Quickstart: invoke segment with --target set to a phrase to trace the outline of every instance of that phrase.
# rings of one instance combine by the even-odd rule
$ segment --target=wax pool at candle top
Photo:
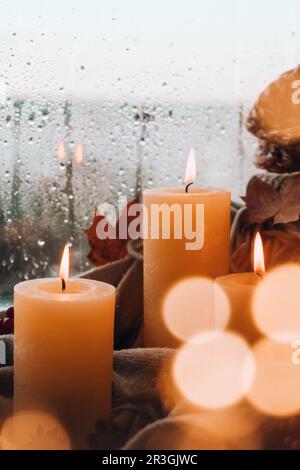
[[[262,278],[262,277],[255,273],[236,273],[238,274],[233,274],[226,276],[218,278],[217,280],[221,285],[224,284],[228,286],[233,286],[239,284],[245,286],[253,286],[257,285],[261,282]]]
[[[65,288],[63,291],[61,281],[50,282],[46,282],[39,285],[39,289],[42,293],[57,294],[69,295],[76,294],[80,294],[82,295],[86,293],[91,293],[96,290],[96,285],[91,285],[87,283],[84,283],[72,280],[65,281]]]
[[[184,195],[184,197],[187,197],[195,195],[202,195],[207,197],[212,196],[225,194],[229,194],[227,190],[223,189],[213,188],[203,188],[192,185],[189,188],[186,194],[185,186],[181,187],[159,188],[152,189],[148,189],[144,190],[144,195],[149,195],[162,196],[168,197],[168,195],[176,196],[176,194],[180,195]]]
[[[61,280],[49,278],[40,279],[38,283],[34,280],[20,283],[15,287],[15,293],[28,297],[30,291],[30,296],[47,298],[54,300],[56,299],[68,301],[67,300],[73,301],[77,297],[81,299],[88,297],[90,300],[94,296],[100,293],[103,296],[109,295],[115,291],[114,287],[108,284],[97,281],[95,281],[84,279],[69,279],[66,283],[66,288],[63,292]]]

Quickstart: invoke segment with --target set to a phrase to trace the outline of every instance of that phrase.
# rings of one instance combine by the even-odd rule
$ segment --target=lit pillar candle
[[[97,419],[109,419],[111,404],[112,370],[115,288],[109,284],[85,279],[68,279],[68,248],[66,247],[62,260],[59,279],[40,279],[23,282],[15,286],[14,293],[15,319],[15,397],[14,404],[15,410],[36,409],[48,412],[58,418],[62,424],[70,433],[75,448],[86,447],[86,436],[93,431]]]
[[[191,276],[203,276],[211,279],[229,273],[229,242],[230,220],[230,193],[225,190],[196,188],[192,186],[195,180],[195,157],[193,149],[189,156],[185,179],[185,187],[179,188],[155,189],[145,190],[143,195],[144,211],[143,223],[144,227],[144,345],[148,347],[178,347],[178,341],[169,331],[164,321],[163,302],[170,288],[179,281]],[[192,225],[196,233],[191,244],[189,229]],[[170,220],[170,234],[164,226]]]
[[[231,315],[230,319],[230,323],[228,327],[240,333],[251,343],[255,342],[261,335],[255,324],[253,317],[252,302],[255,289],[262,280],[265,272],[265,267],[262,238],[257,232],[254,243],[254,252],[253,261],[254,272],[250,273],[239,273],[220,277],[215,281],[217,286],[221,288],[221,292],[225,293],[229,303]],[[215,291],[215,307],[218,314],[224,308],[228,308],[224,304],[224,296],[220,295],[220,290],[218,287]]]

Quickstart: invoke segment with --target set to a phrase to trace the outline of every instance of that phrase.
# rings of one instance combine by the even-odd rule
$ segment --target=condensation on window
[[[247,180],[256,171],[252,162],[257,142],[244,130],[244,122],[251,104],[266,85],[280,73],[296,65],[300,47],[297,19],[300,13],[300,1],[291,0],[285,5],[280,2],[254,0],[250,3],[234,0],[201,2],[194,0],[185,3],[168,0],[147,2],[113,0],[100,2],[92,0],[87,4],[78,0],[43,2],[2,1],[0,24],[0,264],[0,295],[2,303],[11,296],[14,283],[25,279],[56,275],[59,256],[66,240],[73,244],[72,270],[74,274],[88,269],[88,245],[84,231],[90,224],[96,207],[103,202],[117,204],[119,195],[132,199],[145,187],[182,185],[186,159],[191,145],[197,150],[197,181],[199,185],[230,188],[235,199],[244,193]]]

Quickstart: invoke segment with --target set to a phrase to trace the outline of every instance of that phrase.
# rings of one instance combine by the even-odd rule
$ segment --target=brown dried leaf
[[[88,255],[88,259],[96,266],[101,266],[109,262],[115,261],[124,258],[127,254],[127,244],[130,237],[127,231],[127,239],[121,239],[117,237],[116,239],[110,239],[108,238],[104,240],[99,239],[96,232],[97,226],[99,222],[105,219],[105,216],[99,215],[95,212],[94,218],[91,227],[85,230],[91,249],[90,253]],[[116,224],[116,233],[119,234],[120,224],[120,219],[125,216],[127,216],[128,223],[127,228],[132,220],[139,216],[129,216],[128,211],[132,205],[138,202],[136,198],[127,205]],[[109,222],[107,222],[107,226],[109,226]]]
[[[248,184],[246,197],[243,198],[247,206],[246,220],[250,224],[256,223],[261,224],[270,219],[275,224],[283,224],[298,221],[300,213],[300,173],[292,173],[273,177],[271,176],[266,177],[261,175],[257,175],[252,178]]]

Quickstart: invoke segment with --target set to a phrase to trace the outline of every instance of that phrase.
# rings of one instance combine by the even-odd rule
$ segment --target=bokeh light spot
[[[59,423],[57,419],[47,413],[39,411],[26,411],[19,412],[9,417],[4,423],[1,429],[0,436],[0,444],[1,450],[70,450],[71,446],[69,437],[63,426]]]
[[[201,408],[214,409],[224,408],[232,405],[238,402],[247,392],[251,386],[255,371],[254,360],[250,349],[246,341],[236,334],[229,332],[216,332],[212,335],[206,334],[202,334],[195,337],[184,346],[177,354],[173,367],[174,379],[177,386],[182,395],[188,400]]]
[[[273,340],[285,343],[290,343],[300,337],[300,267],[295,265],[285,265],[270,272],[260,284],[256,290],[253,301],[253,314],[255,322],[260,331]]]
[[[216,330],[217,331],[225,329],[229,321],[230,314],[229,302],[225,294],[219,286],[214,286],[214,282],[209,279],[197,277],[192,277],[180,281],[170,289],[166,296],[163,307],[163,314],[165,323],[169,331],[176,337],[181,340],[187,340],[196,335],[206,331]],[[218,289],[220,292],[218,297],[222,299],[222,308],[215,310],[215,294],[214,289]]]
[[[263,339],[256,344],[253,351],[256,367],[256,373],[254,382],[248,394],[248,398],[252,405],[258,410],[268,415],[281,417],[290,416],[300,411],[300,369],[292,363],[291,357],[293,352],[290,345],[276,342],[269,339]]]

